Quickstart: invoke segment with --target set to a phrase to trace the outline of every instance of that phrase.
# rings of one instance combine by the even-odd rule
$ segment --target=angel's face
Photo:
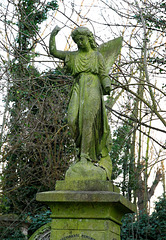
[[[80,35],[76,37],[75,40],[77,44],[79,49],[84,50],[89,50],[90,46],[89,40],[87,36],[85,35]]]

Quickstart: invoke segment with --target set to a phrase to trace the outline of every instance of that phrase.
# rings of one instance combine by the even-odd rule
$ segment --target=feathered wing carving
[[[98,51],[103,55],[105,61],[106,67],[105,65],[106,73],[109,74],[110,69],[112,65],[113,65],[119,54],[121,50],[123,38],[121,37],[117,37],[119,38],[116,38],[107,42],[102,44],[98,47]]]
[[[98,51],[102,54],[105,61],[105,68],[106,74],[109,74],[111,67],[114,63],[120,53],[122,45],[123,38],[121,37],[117,37],[119,38],[114,39],[102,44],[98,47]],[[110,158],[109,153],[107,156],[103,157],[102,156],[99,162],[99,165],[103,167],[106,170],[108,179],[111,180],[112,170],[112,162]],[[103,93],[104,95],[104,90]]]

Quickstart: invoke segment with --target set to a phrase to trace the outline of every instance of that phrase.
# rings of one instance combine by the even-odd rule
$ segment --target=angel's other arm
[[[102,55],[99,53],[98,60],[99,58],[99,73],[101,81],[101,83],[106,93],[107,93],[108,95],[111,90],[111,81],[108,75],[107,73],[106,75],[105,67],[105,63]]]
[[[56,26],[51,33],[50,39],[49,42],[49,50],[50,54],[57,58],[62,59],[60,60],[65,60],[65,58],[68,53],[68,51],[63,51],[57,50],[56,45],[55,37],[58,33],[60,29],[58,26]]]

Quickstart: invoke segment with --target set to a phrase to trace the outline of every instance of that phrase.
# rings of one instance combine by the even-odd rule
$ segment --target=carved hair
[[[79,27],[75,29],[71,34],[71,36],[75,43],[77,43],[77,36],[80,35],[86,35],[88,37],[89,41],[90,44],[92,49],[96,49],[97,47],[97,43],[96,45],[95,39],[93,34],[88,28],[84,27]]]

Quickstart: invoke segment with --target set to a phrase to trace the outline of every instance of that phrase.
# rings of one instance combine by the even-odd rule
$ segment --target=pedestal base
[[[74,240],[82,239],[97,240],[119,240],[120,238],[120,230],[119,226],[115,223],[113,221],[100,219],[60,219],[56,220],[53,220],[52,225],[51,238],[49,239],[56,240],[65,240],[69,239]]]
[[[118,193],[109,191],[77,191],[79,190],[71,191],[65,190],[63,191],[52,191],[48,192],[38,193],[36,198],[38,202],[39,201],[44,202],[50,206],[52,212],[51,235],[50,239],[53,240],[69,240],[67,239],[76,240],[80,239],[103,240],[120,240],[120,233],[121,219],[125,213],[131,213],[135,211],[135,205],[131,203],[126,199]]]

